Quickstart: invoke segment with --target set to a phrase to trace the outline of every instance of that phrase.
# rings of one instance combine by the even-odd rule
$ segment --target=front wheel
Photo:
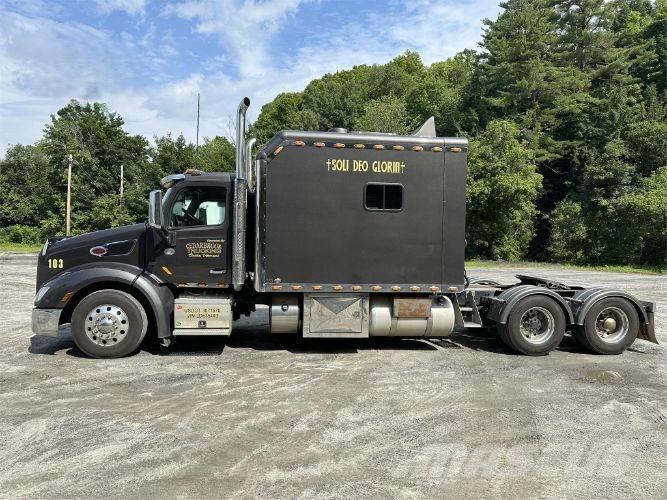
[[[519,301],[511,310],[506,323],[498,326],[500,338],[511,348],[521,353],[534,356],[547,354],[560,344],[565,333],[566,325],[566,320],[563,310],[553,299],[542,295],[536,295],[527,297]]]
[[[74,341],[78,348],[89,356],[97,358],[116,358],[126,356],[134,352],[138,348],[145,336],[148,323],[146,313],[143,307],[136,298],[129,294],[119,290],[107,289],[94,292],[82,299],[77,305],[73,312],[71,320],[71,328]]]

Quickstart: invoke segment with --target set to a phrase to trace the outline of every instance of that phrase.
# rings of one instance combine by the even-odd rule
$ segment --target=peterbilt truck
[[[295,334],[307,338],[366,338],[371,336],[446,337],[458,329],[492,328],[509,348],[527,355],[545,355],[558,346],[568,329],[585,348],[600,354],[621,354],[637,337],[657,343],[654,330],[654,306],[621,290],[578,287],[530,276],[518,276],[519,282],[507,285],[488,280],[469,280],[464,269],[465,237],[467,140],[437,137],[432,117],[411,136],[332,129],[326,132],[282,131],[265,144],[251,161],[253,140],[246,141],[246,111],[250,103],[247,97],[238,105],[235,173],[208,173],[192,170],[164,177],[161,189],[150,192],[148,222],[65,238],[48,238],[39,256],[32,329],[36,335],[62,335],[69,323],[74,343],[87,355],[100,358],[121,357],[137,351],[148,334],[168,347],[181,335],[229,336],[238,317],[251,314],[259,304],[269,307],[269,334]]]

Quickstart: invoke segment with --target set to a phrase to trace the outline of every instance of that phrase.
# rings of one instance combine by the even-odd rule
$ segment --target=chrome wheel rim
[[[84,328],[87,336],[94,343],[103,347],[110,347],[118,344],[123,341],[126,336],[130,326],[128,317],[123,309],[113,304],[103,304],[97,306],[90,310],[86,317]]]
[[[525,311],[521,317],[520,322],[520,332],[527,341],[533,344],[542,344],[548,341],[553,335],[555,331],[555,321],[552,313],[544,307],[536,306]]]
[[[595,325],[596,332],[602,341],[608,343],[617,343],[628,333],[629,327],[629,320],[627,314],[621,309],[617,307],[607,307],[600,312],[596,318]]]

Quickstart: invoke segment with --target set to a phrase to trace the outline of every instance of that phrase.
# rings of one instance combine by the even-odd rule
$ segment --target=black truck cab
[[[149,243],[146,256],[146,271],[160,277],[165,282],[183,286],[228,286],[231,282],[231,222],[233,214],[233,192],[234,176],[228,173],[203,173],[195,171],[164,178],[161,184],[168,189],[162,199],[162,218],[164,227],[151,227]]]

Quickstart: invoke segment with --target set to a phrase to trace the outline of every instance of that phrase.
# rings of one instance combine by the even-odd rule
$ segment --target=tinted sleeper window
[[[384,210],[397,211],[402,209],[403,193],[403,187],[398,184],[388,184],[372,183],[365,186],[364,201],[366,209],[373,210]]]

